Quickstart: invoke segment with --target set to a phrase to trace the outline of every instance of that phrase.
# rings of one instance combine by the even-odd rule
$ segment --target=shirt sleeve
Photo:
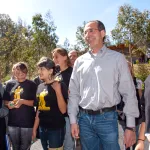
[[[137,118],[139,116],[138,101],[137,101],[135,88],[132,77],[131,78],[131,74],[128,67],[127,62],[124,56],[122,55],[120,55],[118,64],[119,76],[119,85],[118,87],[119,91],[123,98],[123,100],[125,104],[124,108],[123,109],[124,114],[125,112],[126,118],[126,126],[129,127],[135,127],[135,118]]]
[[[150,77],[149,75],[145,81],[145,90],[144,94],[145,102],[145,118],[146,128],[145,133],[150,133]]]
[[[145,135],[146,137],[150,135],[150,133],[145,133]]]
[[[74,65],[73,71],[70,79],[69,88],[69,94],[68,109],[68,114],[70,119],[70,123],[72,124],[77,123],[77,115],[79,111],[79,107],[80,93],[80,84],[79,80],[78,65],[78,59],[77,59]]]

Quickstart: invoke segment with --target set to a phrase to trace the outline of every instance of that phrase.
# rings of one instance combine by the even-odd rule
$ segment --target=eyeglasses
[[[89,28],[91,29],[89,29],[85,31],[84,32],[84,36],[88,33],[94,33],[96,29],[97,30],[99,31],[99,29]]]

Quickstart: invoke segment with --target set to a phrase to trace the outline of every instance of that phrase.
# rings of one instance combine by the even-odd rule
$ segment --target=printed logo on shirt
[[[20,99],[21,92],[22,94],[23,92],[23,87],[22,89],[19,85],[17,89],[15,89],[14,94],[14,99]]]
[[[14,90],[14,99],[20,99],[21,92],[22,94],[23,92],[23,87],[22,89],[19,85],[18,88]]]
[[[44,97],[48,94],[48,91],[45,89],[44,88],[43,92],[42,92],[38,95],[39,99],[39,103],[38,110],[50,111],[48,110],[50,110],[50,107],[47,107],[46,104]]]
[[[17,104],[18,100],[22,99],[21,98],[20,96],[21,94],[22,92],[23,94],[23,87],[22,89],[19,85],[18,88],[13,91],[14,95],[14,98],[13,103],[16,104]]]

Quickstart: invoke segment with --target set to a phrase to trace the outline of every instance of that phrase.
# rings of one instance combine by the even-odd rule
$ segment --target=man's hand
[[[126,129],[124,135],[124,143],[126,148],[130,147],[136,143],[136,136],[135,132],[134,132],[130,130]]]
[[[72,137],[76,139],[80,138],[79,137],[79,126],[75,123],[76,124],[71,124],[71,129]]]
[[[139,140],[135,148],[135,150],[144,150],[144,141]]]

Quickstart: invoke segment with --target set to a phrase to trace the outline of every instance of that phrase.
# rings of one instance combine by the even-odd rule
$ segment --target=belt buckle
[[[100,112],[101,115],[103,112],[103,110],[102,109],[99,110]]]

